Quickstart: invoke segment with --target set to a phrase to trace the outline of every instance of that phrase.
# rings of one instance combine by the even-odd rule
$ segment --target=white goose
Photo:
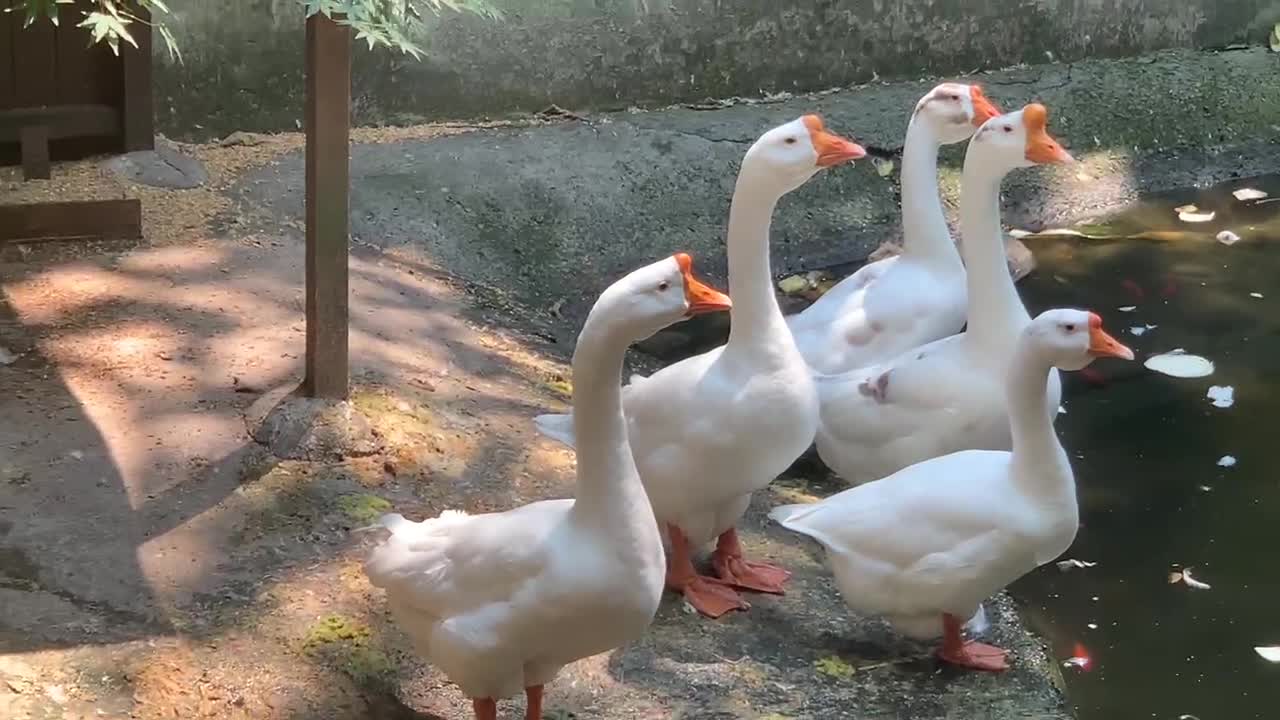
[[[1133,352],[1102,330],[1100,317],[1085,311],[1060,309],[1043,312],[1022,331],[1006,379],[1009,418],[1013,429],[1012,451],[966,450],[918,463],[876,482],[849,489],[814,504],[779,506],[769,516],[787,528],[811,537],[823,545],[838,588],[849,607],[859,613],[884,616],[904,634],[923,639],[944,635],[938,655],[947,662],[980,670],[1006,669],[1005,651],[976,642],[964,643],[960,632],[962,619],[970,617],[985,599],[1033,569],[1056,558],[1070,546],[1078,531],[1078,509],[1074,479],[1068,458],[1055,433],[1044,388],[1050,369],[1080,370],[1097,357],[1133,358]]]
[[[821,169],[864,157],[862,147],[826,131],[817,115],[807,115],[766,132],[744,155],[730,209],[727,245],[729,287],[734,303],[730,336],[725,346],[671,365],[647,378],[634,376],[623,395],[631,442],[639,472],[670,546],[668,587],[681,592],[693,607],[712,618],[748,606],[730,586],[780,594],[789,573],[782,568],[745,560],[734,526],[747,509],[752,493],[765,487],[809,446],[817,426],[817,398],[808,368],[797,351],[777,303],[770,269],[769,232],[773,210],[783,195],[801,186]],[[573,447],[580,426],[572,423],[572,415],[545,415],[535,418],[540,431]],[[719,579],[697,575],[691,561],[692,550],[718,537],[712,562]]]
[[[901,255],[873,262],[841,281],[805,310],[787,318],[797,346],[807,363],[818,373],[834,374],[885,361],[911,348],[960,332],[965,324],[967,303],[964,266],[949,231],[940,198],[937,177],[937,158],[940,146],[965,141],[985,122],[1000,113],[977,86],[943,82],[919,100],[908,126],[903,149],[901,178],[903,247]]]
[[[988,120],[969,143],[962,176],[961,225],[968,292],[967,331],[909,350],[886,362],[837,375],[815,377],[821,401],[819,429],[814,440],[820,456],[829,467],[853,484],[876,480],[917,462],[964,449],[1008,450],[1011,437],[1002,388],[1018,333],[1031,321],[1009,274],[1000,222],[999,194],[1002,178],[1011,170],[1036,164],[1072,162],[1071,156],[1046,132],[1047,110],[1035,103],[1021,110]],[[1060,382],[1056,371],[1050,374],[1046,391],[1050,407],[1056,412],[1060,396]]]
[[[375,586],[386,588],[389,606],[416,648],[472,698],[477,720],[496,719],[496,699],[526,691],[528,720],[541,720],[542,688],[568,663],[609,650],[638,638],[653,620],[663,590],[665,561],[661,537],[633,461],[621,405],[621,373],[626,347],[689,315],[729,308],[729,298],[694,279],[689,255],[679,254],[631,273],[605,290],[587,318],[573,357],[577,427],[579,437],[577,498],[538,502],[505,512],[473,516],[450,510],[417,524],[395,514],[384,516],[379,524],[391,533],[371,554],[364,569]]]

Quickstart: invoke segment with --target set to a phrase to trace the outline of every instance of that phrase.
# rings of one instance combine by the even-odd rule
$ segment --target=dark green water
[[[1193,232],[1170,240],[1028,239],[1040,267],[1019,286],[1032,313],[1055,306],[1087,307],[1101,314],[1105,327],[1136,351],[1138,362],[1098,361],[1095,376],[1066,375],[1065,413],[1057,425],[1073,461],[1080,490],[1082,528],[1068,557],[1099,563],[1096,567],[1063,573],[1051,564],[1022,580],[1013,588],[1037,629],[1050,639],[1060,659],[1072,656],[1078,642],[1093,660],[1088,672],[1065,667],[1070,697],[1080,720],[1168,719],[1233,720],[1280,718],[1280,664],[1267,663],[1254,652],[1255,645],[1280,645],[1280,470],[1275,461],[1280,448],[1280,248],[1280,202],[1239,202],[1230,191],[1249,186],[1280,200],[1280,175],[1156,196],[1105,222],[1110,235],[1149,230]],[[1214,361],[1217,369],[1209,378],[1179,379],[1146,370],[1141,362],[1150,355],[1180,347]],[[1194,577],[1212,586],[1206,591],[1168,582],[1174,565],[1195,567]],[[1211,223],[1182,223],[1173,208],[1188,203],[1217,214]],[[1215,408],[1205,394],[1211,385],[1234,387],[1236,403],[1228,408]],[[1229,228],[1245,239],[1229,247],[1216,241],[1213,235]],[[1238,459],[1234,468],[1217,466],[1224,454]],[[1128,328],[1157,326],[1136,337]]]
[[[1050,563],[1012,587],[1034,628],[1048,639],[1059,662],[1083,649],[1092,660],[1089,669],[1062,668],[1078,720],[1280,720],[1280,664],[1267,663],[1252,648],[1280,644],[1280,462],[1280,298],[1280,174],[1153,196],[1122,213],[1080,225],[1079,229],[1116,239],[1027,238],[1039,267],[1018,285],[1032,315],[1052,307],[1082,307],[1098,312],[1108,330],[1136,351],[1136,362],[1098,361],[1085,373],[1064,373],[1064,406],[1056,424],[1076,470],[1083,526],[1067,557],[1098,564],[1064,573]],[[727,317],[714,322],[681,324],[681,331],[662,334],[645,349],[665,364],[725,341]],[[1212,376],[1192,379],[1173,378],[1144,368],[1146,357],[1177,348],[1208,358],[1217,365]],[[1211,385],[1234,387],[1236,403],[1228,408],[1215,408],[1205,394]],[[1191,203],[1216,215],[1209,223],[1183,223],[1174,208]],[[1171,570],[1189,566],[1208,591],[1168,582]],[[1269,193],[1267,200],[1242,202],[1231,191],[1248,187]],[[1229,247],[1214,237],[1227,229],[1243,238]],[[1234,467],[1217,466],[1224,454],[1238,459]],[[839,277],[857,268],[832,269]]]

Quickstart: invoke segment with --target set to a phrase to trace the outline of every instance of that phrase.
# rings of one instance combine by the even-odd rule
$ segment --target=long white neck
[[[1002,354],[1011,351],[1019,332],[1030,322],[1030,318],[1018,294],[1008,269],[1000,220],[1000,186],[1004,174],[989,169],[978,154],[974,143],[970,143],[966,156],[962,178],[961,211],[962,250],[966,270],[968,301],[967,338]]]
[[[937,158],[941,145],[933,128],[925,121],[916,116],[909,123],[903,150],[901,184],[901,203],[904,243],[903,254],[927,262],[960,266],[961,260],[949,232],[939,193],[937,177]]]
[[[1074,480],[1068,459],[1051,424],[1058,408],[1050,408],[1047,396],[1047,385],[1052,366],[1025,336],[1018,344],[1011,362],[1006,387],[1009,416],[1012,435],[1012,450],[1015,481],[1023,486],[1024,492],[1036,497],[1075,504]]]
[[[740,173],[731,203],[727,234],[728,285],[733,304],[730,310],[731,326],[727,348],[768,345],[779,342],[778,338],[785,336],[784,342],[792,342],[774,292],[771,268],[769,240],[772,214],[780,198],[780,193],[752,180],[749,173]]]
[[[621,387],[623,363],[631,339],[626,337],[607,319],[607,313],[593,310],[579,336],[572,363],[574,384],[573,401],[573,419],[577,460],[577,485],[575,513],[596,522],[611,522],[621,513],[629,515],[641,505],[651,519],[652,513],[635,466],[627,433],[627,425],[622,407]]]

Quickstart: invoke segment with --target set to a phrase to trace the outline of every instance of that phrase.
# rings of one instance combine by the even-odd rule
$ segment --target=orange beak
[[[1102,329],[1102,322],[1100,317],[1093,313],[1089,313],[1089,353],[1096,357],[1114,357],[1126,360],[1134,360],[1134,354],[1132,350],[1118,341]]]
[[[1047,133],[1047,110],[1042,104],[1034,103],[1024,107],[1022,119],[1026,132],[1025,156],[1027,160],[1039,164],[1065,164],[1074,162],[1074,158]]]
[[[866,157],[866,150],[860,145],[827,131],[819,116],[811,114],[803,116],[802,120],[809,132],[811,143],[818,155],[817,165],[824,168],[839,165]]]
[[[699,281],[692,273],[692,257],[686,253],[676,253],[675,258],[680,267],[683,276],[686,301],[688,305],[687,316],[691,316],[728,310],[732,307],[731,299],[725,294]]]
[[[976,84],[970,86],[970,91],[971,99],[974,110],[973,127],[980,127],[992,118],[1002,114],[999,108],[989,99],[985,95],[980,87]]]

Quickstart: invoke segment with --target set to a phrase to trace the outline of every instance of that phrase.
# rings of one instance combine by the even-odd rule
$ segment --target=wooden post
[[[152,74],[152,28],[144,22],[150,22],[150,15],[145,9],[135,8],[141,21],[130,24],[130,32],[138,44],[137,49],[122,41],[120,48],[123,70],[123,99],[122,116],[124,147],[125,152],[153,149],[154,145],[154,116]]]
[[[305,207],[306,219],[306,373],[303,390],[309,397],[346,399],[349,389],[348,334],[349,133],[350,127],[351,30],[318,13],[306,20]]]

